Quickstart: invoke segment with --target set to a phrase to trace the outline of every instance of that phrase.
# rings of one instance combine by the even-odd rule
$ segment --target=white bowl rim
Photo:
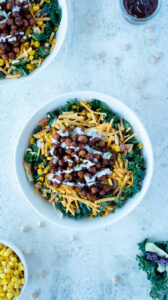
[[[18,138],[15,150],[15,170],[17,179],[20,187],[26,199],[31,207],[42,217],[51,223],[59,226],[66,229],[85,230],[95,229],[104,227],[112,224],[117,222],[132,212],[135,207],[141,202],[147,191],[151,181],[153,173],[153,168],[154,160],[152,146],[147,132],[139,118],[136,115],[127,105],[113,97],[106,94],[92,91],[83,90],[81,91],[75,91],[59,95],[41,106],[33,113],[23,127]],[[20,180],[19,179],[18,167],[17,158],[17,151],[23,132],[27,126],[31,121],[40,111],[45,109],[47,114],[47,107],[53,105],[53,108],[50,109],[53,110],[62,105],[57,105],[57,100],[63,99],[63,97],[65,102],[71,99],[77,98],[83,100],[82,98],[86,99],[83,101],[89,101],[92,99],[97,99],[101,100],[106,103],[107,99],[114,102],[117,108],[117,105],[122,107],[122,111],[119,112],[110,105],[109,106],[111,110],[121,115],[123,114],[123,111],[127,111],[132,118],[133,116],[146,139],[146,145],[144,143],[144,149],[147,145],[148,155],[148,159],[145,161],[148,165],[143,183],[142,188],[134,197],[127,199],[122,208],[118,209],[114,214],[111,214],[104,218],[96,217],[98,218],[88,219],[90,218],[76,220],[66,217],[69,220],[68,225],[63,222],[61,224],[55,219],[54,221],[39,211],[32,203],[27,196]],[[90,223],[86,223],[79,226],[79,220],[80,222],[84,223],[87,219]],[[129,202],[134,199],[135,197],[136,200],[128,207]],[[134,124],[127,118],[133,128]],[[101,222],[97,220],[104,220]],[[66,219],[63,216],[63,220]],[[38,120],[36,120],[37,125]],[[31,131],[29,135],[31,135]]]
[[[57,55],[59,52],[65,39],[66,34],[67,30],[68,18],[68,12],[67,7],[66,0],[58,0],[59,4],[62,8],[62,16],[61,20],[57,33],[56,32],[57,42],[52,52],[52,53],[47,56],[44,61],[39,68],[36,68],[33,72],[26,76],[21,76],[20,78],[16,79],[9,79],[3,78],[5,79],[0,79],[0,86],[11,86],[22,83],[29,79],[31,79],[35,76],[42,72],[52,61]]]
[[[16,297],[12,299],[19,299],[22,295],[23,297],[23,293],[27,285],[28,279],[28,269],[26,260],[22,252],[17,246],[12,243],[2,239],[0,239],[0,243],[8,247],[14,251],[19,258],[22,263],[23,263],[24,267],[24,274],[25,282],[23,286],[20,294],[19,297],[16,298]]]

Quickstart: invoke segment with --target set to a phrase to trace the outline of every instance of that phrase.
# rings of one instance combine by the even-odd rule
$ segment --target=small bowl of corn
[[[26,261],[23,254],[22,253],[16,246],[9,242],[0,239],[0,299],[5,300],[10,300],[17,299],[23,294],[28,278],[28,270]]]

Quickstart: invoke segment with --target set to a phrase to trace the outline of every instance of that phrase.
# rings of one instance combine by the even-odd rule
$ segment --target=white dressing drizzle
[[[88,186],[94,185],[96,182],[96,178],[97,178],[101,177],[105,175],[109,175],[113,172],[108,168],[107,168],[102,171],[98,171],[95,175],[90,178],[89,176],[85,175],[84,177]]]
[[[38,148],[42,148],[43,144],[39,138],[37,141],[37,146]]]

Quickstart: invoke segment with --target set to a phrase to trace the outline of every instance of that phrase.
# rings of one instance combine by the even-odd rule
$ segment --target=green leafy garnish
[[[50,112],[48,112],[46,116],[47,117],[47,121],[48,125],[52,125],[53,122],[56,121],[57,117],[54,113]]]
[[[44,13],[51,18],[52,23],[56,26],[59,26],[61,20],[61,16],[62,14],[61,9],[58,4],[58,1],[56,0],[53,1],[44,5],[41,12],[42,12],[43,15]]]
[[[26,61],[21,61],[12,65],[14,66],[16,70],[20,71],[20,72],[23,76],[27,76],[29,74],[29,70],[26,68],[26,64],[29,62]],[[12,74],[13,74],[14,71],[13,70],[9,73]]]
[[[138,262],[139,269],[145,271],[147,275],[147,279],[151,281],[151,286],[150,295],[152,299],[167,300],[168,298],[168,279],[167,272],[163,270],[162,272],[159,272],[159,264],[150,260],[149,261],[147,254],[150,252],[146,252],[145,246],[149,243],[149,239],[145,239],[144,241],[138,244],[139,248],[140,251],[141,249],[142,255],[138,255],[137,254],[136,259]],[[153,245],[155,245],[164,251],[168,251],[168,241],[164,242],[154,242]],[[155,247],[152,248],[155,249]]]
[[[39,41],[47,41],[48,37],[44,32],[44,31],[38,34],[36,33],[33,33],[31,36],[34,40]]]
[[[3,72],[1,70],[0,72],[0,79],[4,78],[5,76]]]

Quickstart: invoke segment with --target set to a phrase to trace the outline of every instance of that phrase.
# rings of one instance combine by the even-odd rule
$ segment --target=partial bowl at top
[[[30,205],[42,216],[54,224],[68,228],[72,228],[81,230],[82,229],[91,229],[105,226],[113,223],[121,219],[133,210],[140,202],[144,196],[149,186],[151,180],[153,169],[153,154],[151,144],[147,133],[144,127],[136,115],[124,104],[113,97],[102,94],[96,92],[84,91],[78,91],[67,94],[62,95],[57,97],[52,101],[39,108],[28,121],[22,130],[21,134],[18,141],[16,149],[16,155],[15,159],[16,165],[16,172],[18,180],[23,191]],[[94,217],[96,213],[95,212],[94,207],[99,206],[97,211],[103,209],[102,214],[99,215],[104,215],[104,212],[106,212],[106,205],[100,208],[100,201],[96,200],[103,198],[103,203],[106,195],[102,197],[105,193],[101,195],[97,194],[95,203],[97,205],[93,207],[92,203],[84,200],[83,203],[90,205],[90,208],[92,208],[92,215],[88,218],[81,218],[76,220],[72,218],[65,216],[61,219],[56,213],[54,208],[49,204],[47,200],[41,197],[40,194],[35,195],[33,190],[33,186],[28,180],[25,174],[25,171],[23,166],[23,162],[25,153],[25,149],[29,148],[28,143],[29,139],[38,123],[47,113],[55,111],[61,107],[61,108],[65,107],[66,102],[73,99],[77,99],[82,102],[87,107],[87,102],[89,102],[93,99],[98,99],[104,102],[109,110],[115,113],[124,120],[129,121],[123,124],[121,119],[121,124],[119,127],[115,127],[116,129],[119,128],[119,132],[122,125],[123,127],[127,126],[128,130],[124,134],[124,142],[125,144],[127,139],[131,141],[137,143],[135,146],[140,148],[145,161],[145,166],[146,170],[145,172],[145,176],[143,180],[137,178],[143,178],[142,174],[140,169],[140,173],[136,174],[136,181],[141,180],[134,185],[134,175],[126,172],[128,175],[127,180],[128,182],[128,177],[130,178],[128,184],[129,186],[133,185],[137,190],[133,192],[134,196],[130,198],[129,195],[132,193],[128,192],[124,193],[124,197],[119,196],[122,189],[122,185],[123,183],[120,179],[115,179],[117,175],[118,169],[117,169],[120,163],[125,165],[125,164],[122,158],[122,152],[120,155],[119,153],[121,148],[125,146],[119,142],[117,135],[115,135],[115,129],[114,132],[113,143],[110,139],[110,144],[112,148],[108,148],[109,144],[106,145],[106,148],[103,149],[104,153],[100,154],[100,161],[98,167],[96,163],[92,163],[95,161],[99,161],[99,159],[95,158],[80,158],[80,163],[75,165],[75,167],[66,167],[66,171],[58,166],[57,172],[52,176],[54,184],[53,190],[58,189],[58,194],[60,191],[60,197],[62,197],[62,190],[64,194],[63,188],[59,190],[60,183],[55,175],[57,173],[58,175],[62,173],[69,173],[73,172],[74,175],[70,176],[76,176],[70,179],[71,183],[66,183],[67,179],[65,175],[62,184],[67,186],[70,185],[81,186],[85,187],[86,185],[86,190],[90,193],[84,197],[83,196],[82,192],[85,192],[84,188],[80,191],[78,195],[82,195],[81,198],[87,199],[87,196],[90,197],[91,201],[94,201],[94,196],[91,190],[90,185],[94,187],[93,183],[91,181],[94,177],[97,183],[97,188],[100,189],[104,188],[103,184],[107,185],[109,181],[109,185],[115,185],[116,180],[119,180],[117,184],[114,188],[117,193],[117,198],[115,198],[116,202],[110,202],[112,206],[108,206],[108,209],[112,211],[115,203],[119,204],[118,199],[122,200],[125,196],[126,201],[125,201],[123,206],[115,210],[115,213],[105,214],[105,217]],[[96,148],[97,153],[100,153],[100,145],[95,143],[93,146],[91,141],[94,138],[95,132],[93,132],[93,138],[87,129],[84,129],[88,137],[87,136],[87,140],[90,146],[88,146],[83,144],[82,146],[86,153],[94,153]],[[64,148],[61,152],[58,151],[58,144],[56,147],[56,153],[68,152],[66,149],[70,148],[75,149],[74,152],[76,151],[80,157],[78,148],[66,146],[65,145],[68,141],[63,142],[62,137],[61,139],[62,141],[59,147]],[[112,149],[112,152],[114,152],[114,159],[110,152],[109,164],[111,163],[110,159],[114,160],[115,164],[113,170],[113,167],[107,166],[107,159],[104,161],[105,156],[107,156],[109,149]],[[88,168],[89,170],[89,166],[96,164],[95,167],[100,168],[96,174],[92,177],[91,173],[95,170],[89,171],[91,175],[87,172],[86,167],[89,162]],[[129,124],[130,124],[134,132],[138,132],[138,138],[137,136],[138,144],[136,140],[131,140],[128,132],[130,129]],[[83,181],[76,177],[79,174],[80,166],[82,166],[87,174],[85,174]],[[66,191],[64,192],[69,196],[69,200],[72,195],[72,200],[76,200],[77,195],[72,189],[72,194]],[[88,116],[83,119],[91,118],[89,117],[93,114],[88,111],[83,113]],[[112,179],[109,178],[101,179],[103,174],[112,174],[108,176],[112,178]],[[79,134],[74,132],[70,131],[71,138],[73,139],[74,134],[77,134],[77,138]],[[74,185],[73,180],[75,177],[77,182],[83,182],[85,183],[75,184]],[[105,118],[100,114],[100,110],[98,108],[97,112],[97,116],[100,115],[100,118]],[[99,166],[103,159],[103,164],[106,164],[106,167],[102,168],[104,166]],[[126,148],[132,150],[132,145],[130,148],[129,141]],[[143,159],[139,161],[138,160],[137,164],[143,164]],[[52,160],[51,154],[45,159]],[[112,119],[107,129],[111,128],[112,124]],[[52,137],[52,143],[58,143]],[[65,135],[59,131],[59,134],[62,134],[62,136],[67,136],[67,132]],[[136,169],[136,159],[134,162],[134,169]],[[60,203],[59,198],[53,198],[59,200],[54,202]],[[121,168],[125,168],[129,170],[128,165]],[[69,119],[74,118],[74,116],[70,115]],[[47,153],[53,152],[55,150],[53,149]],[[51,136],[47,136],[46,139],[51,138]],[[81,120],[84,117],[77,117]],[[45,184],[50,184],[48,180]],[[142,187],[138,184],[142,182]],[[68,112],[64,113],[67,117]],[[63,204],[67,205],[66,200]],[[120,132],[120,135],[122,138],[122,132]],[[68,205],[71,205],[71,199],[70,201]],[[65,119],[62,115],[60,118]],[[108,201],[112,201],[110,197]],[[113,126],[118,126],[117,123]],[[101,124],[101,129],[104,128]],[[52,145],[49,145],[51,150]],[[77,214],[79,213],[76,207]],[[100,119],[96,116],[97,120]],[[80,147],[79,141],[77,142]],[[72,158],[71,161],[71,165],[72,166]],[[124,169],[122,169],[124,175]],[[41,172],[42,174],[42,170],[38,170]],[[64,171],[58,171],[62,169]],[[99,182],[99,176],[101,181]],[[114,182],[111,184],[111,180]],[[109,187],[109,190],[113,193]],[[130,188],[128,191],[132,191]],[[74,205],[78,204],[74,202]],[[72,211],[73,209],[74,206],[72,206]],[[75,153],[73,153],[75,158]],[[65,161],[65,166],[67,163]],[[113,161],[111,165],[113,166]],[[50,202],[54,199],[52,198]],[[124,151],[123,148],[121,151]],[[57,156],[60,157],[60,154]],[[39,144],[41,143],[39,140]],[[57,158],[53,156],[55,159]],[[59,183],[58,185],[57,187],[57,183]],[[117,190],[117,186],[119,189]],[[64,198],[63,196],[63,200],[65,200]],[[69,169],[72,168],[73,170]],[[113,179],[114,174],[114,181]],[[115,114],[114,117],[115,119]],[[93,123],[93,118],[92,121]],[[55,127],[54,123],[53,124]],[[57,125],[58,127],[58,122]],[[121,129],[124,130],[126,129]],[[43,138],[42,141],[43,143]],[[47,144],[46,145],[48,148]],[[135,150],[138,151],[140,150]],[[131,152],[130,155],[131,157]],[[66,154],[61,154],[64,155]],[[37,168],[35,171],[36,172]],[[128,160],[127,163],[128,164]]]
[[[48,66],[58,53],[64,41],[66,33],[68,20],[66,0],[42,0],[40,3],[36,0],[32,2],[30,6],[28,0],[18,1],[17,0],[14,7],[6,7],[11,4],[2,0],[2,14],[0,24],[1,28],[0,29],[0,85],[9,85],[22,82],[27,79],[37,75]],[[9,33],[3,33],[3,26],[8,26],[4,29]]]

